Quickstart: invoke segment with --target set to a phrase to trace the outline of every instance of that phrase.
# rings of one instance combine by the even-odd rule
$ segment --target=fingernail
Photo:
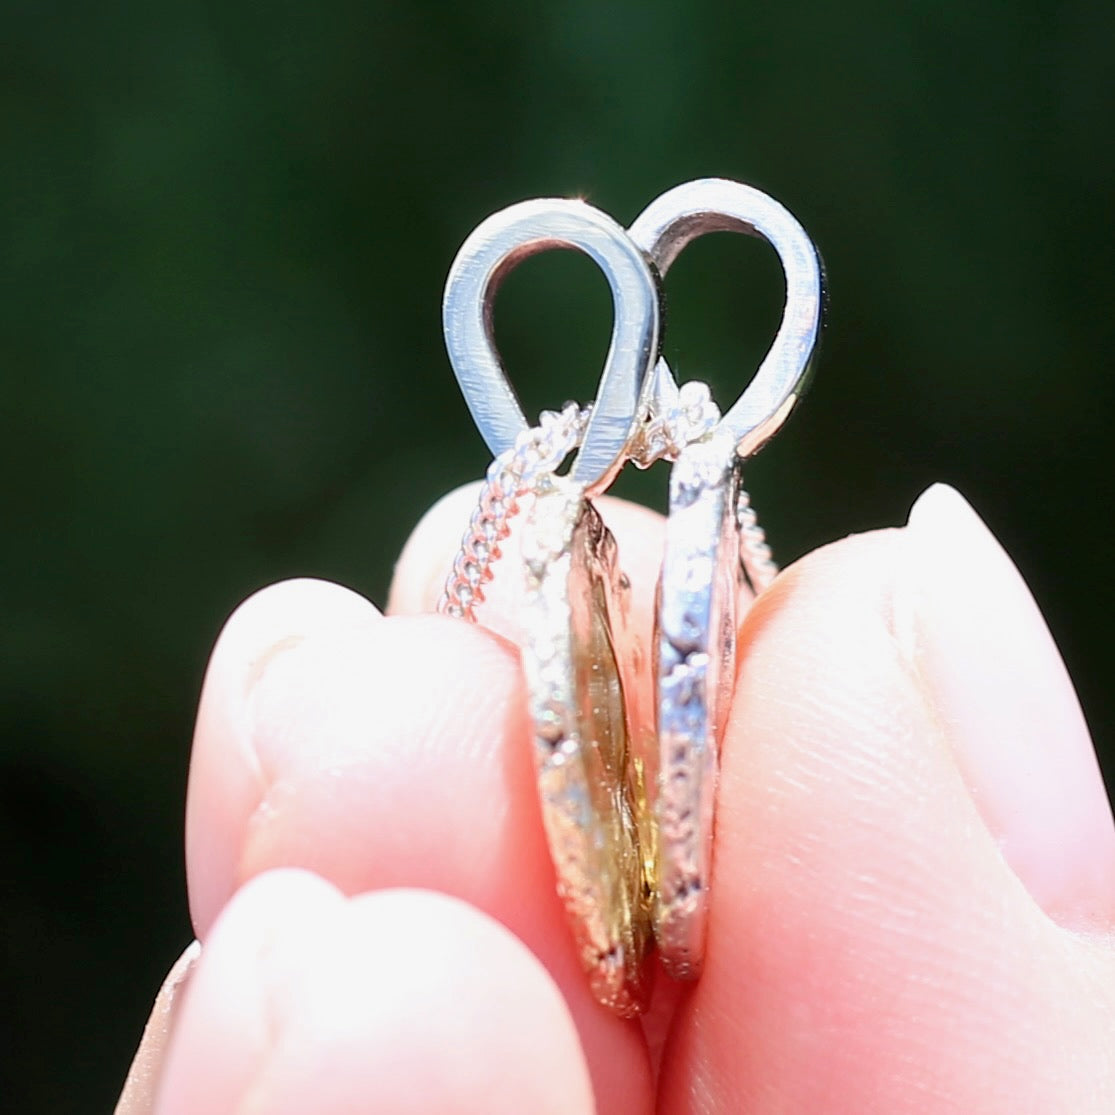
[[[115,1110],[115,1115],[148,1115],[153,1112],[158,1086],[174,1026],[188,979],[201,953],[201,943],[195,940],[183,953],[171,969],[157,995]]]
[[[916,668],[945,728],[974,801],[1012,869],[1043,909],[1058,923],[1072,928],[1107,927],[1115,920],[1115,826],[1090,736],[1071,682],[1049,630],[1017,569],[976,513],[958,492],[945,485],[934,485],[921,496],[910,513],[906,534],[907,584],[912,609],[910,637]]]

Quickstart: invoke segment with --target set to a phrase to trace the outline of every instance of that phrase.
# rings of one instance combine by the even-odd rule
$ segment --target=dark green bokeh
[[[783,559],[854,530],[901,522],[916,493],[937,478],[960,486],[1017,558],[1062,645],[1101,749],[1112,741],[1110,527],[1111,216],[1115,195],[1111,9],[1086,3],[1015,7],[986,0],[918,7],[881,4],[568,3],[545,10],[519,5],[156,3],[12,5],[6,12],[2,101],[6,494],[0,826],[8,847],[4,877],[0,1092],[10,1110],[83,1112],[111,1105],[159,978],[188,938],[180,829],[192,717],[207,652],[225,616],[253,588],[300,573],[342,580],[383,603],[394,556],[422,510],[443,491],[479,474],[488,460],[445,364],[438,322],[442,281],[457,245],[485,214],[523,196],[584,194],[624,222],[666,186],[712,172],[763,186],[797,213],[825,254],[831,295],[830,325],[812,395],[748,478]],[[671,272],[669,353],[683,374],[706,373],[729,402],[773,333],[781,297],[777,265],[760,244],[722,236],[696,245]],[[499,338],[530,409],[590,393],[608,336],[607,287],[584,259],[562,255],[533,260],[512,278],[500,303]]]

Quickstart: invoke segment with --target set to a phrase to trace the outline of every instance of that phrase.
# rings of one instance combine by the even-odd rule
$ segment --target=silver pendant
[[[625,694],[632,685],[637,655],[627,623],[628,582],[618,568],[616,545],[588,498],[606,488],[620,467],[646,404],[650,369],[657,354],[659,325],[658,291],[650,268],[619,225],[581,201],[536,201],[514,206],[484,221],[463,245],[450,272],[443,308],[448,351],[470,409],[495,458],[447,588],[442,610],[472,619],[518,501],[528,502],[523,541],[525,596],[521,654],[534,733],[534,755],[541,812],[558,884],[581,962],[597,1000],[623,1017],[643,1010],[649,994],[647,963],[652,936],[649,860],[641,847],[637,818],[646,815],[645,792],[632,780],[631,731]],[[615,309],[612,341],[591,412],[570,406],[530,430],[503,371],[491,335],[492,303],[499,280],[525,256],[555,245],[582,250],[598,263],[612,287]],[[564,456],[577,444],[580,449],[567,476],[554,475]]]
[[[548,200],[519,203],[489,218],[465,242],[449,274],[443,313],[449,355],[469,408],[494,457],[439,610],[473,620],[518,505],[526,503],[522,661],[528,687],[542,816],[561,894],[583,965],[598,1001],[626,1017],[640,1012],[648,998],[647,956],[654,937],[669,975],[695,979],[701,968],[708,915],[719,751],[735,676],[735,638],[747,591],[760,592],[777,572],[741,482],[742,463],[777,431],[802,393],[819,338],[822,306],[821,267],[815,248],[792,215],[766,195],[737,183],[710,178],[678,186],[652,203],[627,232],[584,202]],[[702,383],[677,384],[666,362],[659,358],[659,282],[687,242],[716,230],[742,231],[773,244],[786,273],[787,301],[780,328],[756,375],[723,417]],[[573,403],[529,426],[500,364],[491,333],[492,303],[500,280],[519,260],[550,247],[572,247],[594,258],[610,283],[616,307],[612,339],[596,399],[584,409]],[[649,655],[628,626],[628,583],[618,564],[615,542],[591,503],[629,459],[642,468],[662,458],[673,462],[656,625]],[[639,669],[655,672],[655,724],[634,724],[628,700]],[[580,447],[567,476],[555,474],[568,453]]]
[[[737,231],[765,239],[777,250],[785,272],[787,297],[782,321],[768,354],[746,389],[718,423],[704,384],[686,384],[679,390],[664,360],[657,364],[648,420],[632,454],[643,468],[658,457],[673,460],[655,637],[658,750],[650,784],[656,838],[654,928],[664,967],[674,978],[695,979],[701,970],[707,924],[720,745],[735,677],[735,642],[746,576],[753,591],[761,591],[776,572],[740,482],[742,463],[777,432],[803,391],[820,337],[822,310],[822,271],[817,251],[796,219],[777,202],[751,187],[718,178],[683,184],[657,198],[632,225],[628,233],[663,277],[688,242],[710,231]],[[663,428],[686,431],[682,438],[663,436]],[[691,396],[686,418],[685,393]]]

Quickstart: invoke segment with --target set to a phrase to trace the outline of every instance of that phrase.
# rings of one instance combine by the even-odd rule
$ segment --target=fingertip
[[[195,932],[201,938],[234,887],[219,866],[226,861],[221,853],[259,797],[263,780],[256,755],[251,747],[248,694],[272,661],[317,633],[363,627],[383,620],[378,608],[359,594],[335,583],[307,578],[280,582],[257,591],[237,607],[220,631],[208,664],[199,705],[191,755],[186,817],[186,848],[189,901]]]
[[[322,1115],[369,1110],[405,1113],[441,1111],[583,1115],[593,1110],[591,1085],[576,1031],[559,991],[535,957],[503,927],[463,902],[423,891],[384,891],[345,900],[336,889],[302,871],[271,871],[245,886],[218,919],[192,982],[159,1092],[158,1114],[265,1110],[276,1115],[314,1111]]]
[[[262,587],[243,600],[232,612],[219,633],[214,649],[228,653],[234,649],[255,658],[263,646],[336,628],[374,622],[383,616],[380,610],[368,599],[350,588],[324,579],[304,577],[284,580]]]
[[[1011,872],[956,762],[947,724],[927,690],[903,597],[908,538],[894,529],[845,539],[809,556],[785,572],[757,602],[741,629],[738,677],[723,748],[705,971],[677,1018],[662,1077],[662,1111],[690,1111],[696,1096],[707,1109],[763,1109],[770,1096],[790,1110],[879,1111],[920,1111],[985,1110],[989,1095],[996,1110],[1094,1110],[1092,1082],[1073,1063],[1101,1071],[1110,1054],[1097,1038],[1111,994],[1095,995],[1096,963],[1078,941],[1049,922]]]
[[[1010,557],[960,493],[941,483],[928,489],[913,506],[905,536],[905,576],[900,580],[911,653],[928,698],[947,727],[949,740],[973,799],[1011,866],[1046,914],[1070,928],[1110,930],[1115,924],[1115,824],[1088,728],[1064,663],[1039,608]]]
[[[198,765],[189,792],[200,801],[224,802],[223,829],[201,833],[190,846],[190,886],[207,905],[211,920],[244,881],[278,866],[298,865],[322,874],[349,895],[383,887],[420,886],[458,895],[511,927],[545,963],[563,991],[584,1040],[602,1110],[616,1110],[612,1100],[622,1096],[622,1110],[642,1111],[650,1108],[650,1082],[645,1049],[637,1029],[601,1009],[592,999],[565,924],[540,823],[522,682],[515,651],[485,630],[444,616],[390,617],[378,623],[307,637],[271,659],[251,690],[250,710],[225,710],[212,724],[242,726],[242,739],[228,731],[195,741],[199,751],[225,749],[224,759]],[[239,780],[240,797],[233,796],[221,779]],[[225,694],[233,702],[245,700],[238,692]]]

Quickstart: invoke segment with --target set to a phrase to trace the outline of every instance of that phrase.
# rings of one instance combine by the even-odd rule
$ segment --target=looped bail
[[[786,304],[778,331],[755,376],[732,407],[724,415],[716,431],[729,434],[742,457],[750,456],[777,432],[806,386],[811,363],[818,349],[823,313],[823,272],[818,252],[800,224],[783,206],[757,189],[725,179],[708,178],[692,181],[669,190],[650,204],[627,232],[663,278],[673,262],[690,241],[712,231],[737,231],[766,240],[778,253],[786,279]]]
[[[616,221],[581,200],[537,199],[513,205],[484,220],[466,240],[449,271],[443,305],[443,322],[448,355],[473,419],[494,457],[513,446],[516,436],[530,427],[507,377],[493,338],[492,313],[495,295],[503,278],[523,259],[551,248],[575,249],[589,256],[602,269],[613,294],[614,318],[611,341],[582,445],[569,471],[572,481],[598,492],[609,484],[623,463],[626,447],[640,418],[659,339],[659,305],[656,281],[644,257]]]

